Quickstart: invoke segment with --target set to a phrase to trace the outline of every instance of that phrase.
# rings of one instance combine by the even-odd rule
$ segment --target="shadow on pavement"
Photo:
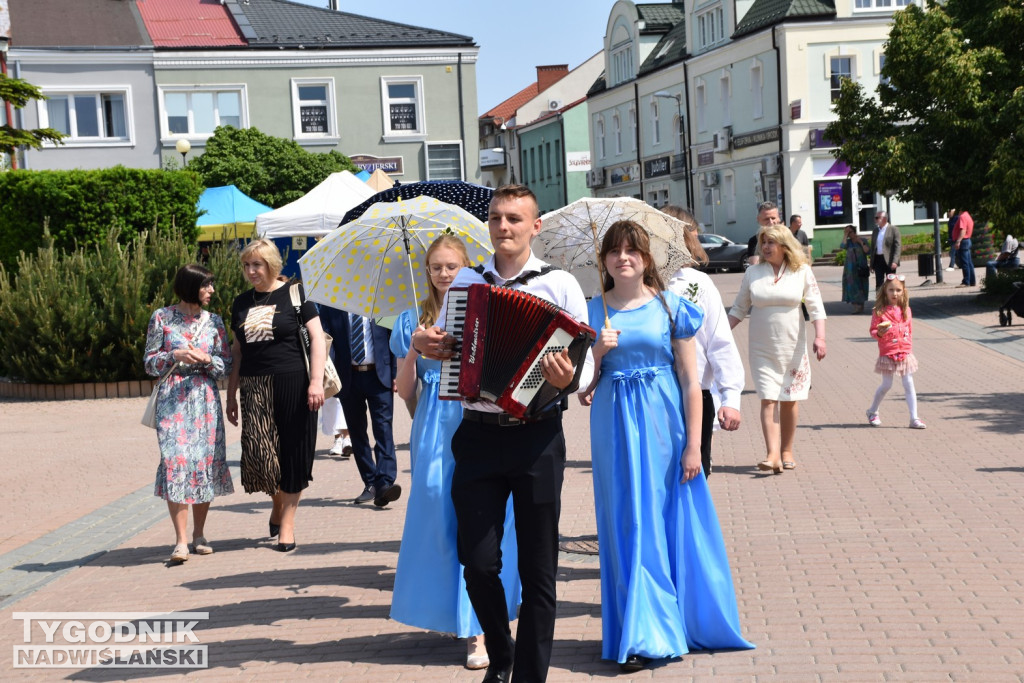
[[[947,403],[955,405],[954,417],[947,418],[953,420],[967,420],[983,429],[1009,435],[1024,434],[1024,392],[978,393],[974,394],[954,393],[919,393],[917,397],[920,405]]]
[[[340,565],[314,568],[307,567],[303,568],[251,572],[213,577],[180,583],[181,587],[191,590],[215,590],[227,588],[287,587],[295,591],[317,586],[350,586],[370,590],[392,592],[394,580],[394,568],[386,565],[372,565],[346,566]]]

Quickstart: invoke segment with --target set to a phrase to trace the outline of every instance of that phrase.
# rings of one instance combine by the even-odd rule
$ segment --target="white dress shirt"
[[[670,291],[692,302],[702,309],[705,315],[703,323],[694,336],[697,346],[697,369],[703,390],[711,390],[717,406],[724,406],[739,410],[741,395],[745,382],[744,367],[729,324],[725,308],[719,292],[707,274],[694,268],[682,268],[673,275],[667,286]]]
[[[571,274],[562,270],[555,270],[536,277],[524,285],[517,283],[512,288],[530,293],[557,305],[578,321],[586,322],[588,318],[586,299],[578,282]],[[500,285],[527,272],[538,272],[547,264],[531,253],[530,258],[519,273],[510,278],[503,278],[496,270],[493,255],[484,265],[485,272],[491,273],[495,284]],[[450,287],[463,287],[473,284],[488,284],[483,275],[468,267],[464,267],[459,272]],[[579,383],[578,393],[583,393],[589,386],[593,377],[593,352],[588,348]],[[486,401],[462,402],[465,409],[496,413],[504,412],[499,406]],[[443,326],[446,316],[448,298],[446,294],[436,323],[439,327]]]
[[[884,243],[885,233],[889,224],[887,222],[879,226],[875,246],[875,253],[878,255],[884,256]]]

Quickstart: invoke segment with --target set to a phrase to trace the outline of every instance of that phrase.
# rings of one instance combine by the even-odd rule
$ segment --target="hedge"
[[[55,239],[44,233],[44,245],[32,256],[21,254],[13,276],[0,264],[0,361],[0,374],[14,380],[41,383],[105,382],[146,379],[142,362],[147,324],[154,309],[173,303],[173,276],[181,265],[195,261],[195,249],[179,234],[144,233],[124,243],[124,235],[116,228],[108,230],[100,244],[78,247],[66,253],[56,247]],[[215,295],[209,308],[228,320],[232,300],[246,288],[234,243],[214,243],[205,263],[216,274]]]
[[[122,243],[127,243],[145,231],[164,233],[179,232],[188,244],[194,244],[198,233],[195,224],[198,217],[197,202],[204,188],[198,175],[190,171],[175,171],[132,169],[119,166],[100,170],[40,171],[18,170],[0,174],[0,262],[10,271],[17,270],[17,259],[20,252],[32,253],[45,244],[43,225],[47,225],[55,247],[60,250],[102,243],[112,226],[118,229]]]

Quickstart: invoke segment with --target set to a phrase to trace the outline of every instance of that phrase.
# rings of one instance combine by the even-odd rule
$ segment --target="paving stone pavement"
[[[744,392],[742,428],[715,436],[716,469],[710,482],[730,556],[743,629],[758,649],[739,652],[697,652],[627,677],[601,658],[599,566],[594,556],[563,553],[559,573],[559,611],[550,680],[878,681],[1024,681],[1024,588],[1021,492],[1024,481],[1024,324],[1000,329],[995,312],[972,306],[973,293],[944,285],[921,287],[908,275],[915,318],[915,351],[922,367],[915,377],[925,431],[912,431],[898,382],[882,405],[882,428],[869,427],[863,415],[879,379],[872,371],[878,347],[867,335],[868,315],[851,316],[845,304],[828,303],[828,358],[813,365],[811,398],[801,406],[795,471],[766,476],[753,466],[764,455],[754,392]],[[353,463],[328,456],[329,439],[322,438],[312,484],[299,510],[296,552],[274,553],[265,537],[269,499],[239,491],[214,501],[207,529],[217,553],[171,567],[164,564],[173,539],[163,502],[150,495],[158,452],[152,432],[138,424],[145,399],[40,403],[0,402],[0,460],[11,483],[3,502],[0,561],[0,676],[4,680],[112,680],[179,676],[169,671],[117,669],[14,669],[8,646],[22,643],[20,612],[210,612],[197,634],[209,650],[209,668],[188,674],[198,680],[479,681],[483,674],[463,670],[464,646],[443,635],[419,631],[387,619],[406,498],[383,510],[349,503],[362,488]],[[574,405],[565,420],[569,451],[560,530],[566,542],[594,535],[587,410]],[[398,408],[395,428],[402,484],[408,483],[408,416]],[[826,300],[838,301],[839,268],[816,268]],[[714,275],[726,301],[732,301],[740,275]],[[237,458],[237,429],[229,430],[230,458]],[[735,330],[745,358],[748,325]]]

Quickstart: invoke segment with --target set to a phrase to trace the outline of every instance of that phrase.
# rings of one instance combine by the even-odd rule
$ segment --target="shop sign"
[[[371,174],[378,169],[382,169],[386,173],[392,175],[404,175],[404,157],[400,156],[390,157],[378,157],[373,155],[363,154],[360,154],[349,157],[355,165]]]
[[[566,152],[566,167],[569,172],[585,172],[591,170],[591,160],[589,151],[583,151],[579,152]]]
[[[781,136],[781,131],[779,127],[774,127],[743,134],[734,134],[732,138],[732,145],[734,149],[742,148],[780,140]]]
[[[651,160],[645,161],[645,178],[654,178],[670,174],[670,156],[664,156]]]
[[[811,149],[830,148],[838,146],[824,136],[825,129],[811,129],[809,132],[809,145]]]
[[[609,174],[610,178],[610,184],[613,185],[639,181],[639,165],[635,164],[629,164],[629,165],[612,168]]]
[[[715,154],[713,149],[709,149],[706,151],[699,151],[697,157],[697,163],[698,167],[712,165],[714,164],[714,158]]]

